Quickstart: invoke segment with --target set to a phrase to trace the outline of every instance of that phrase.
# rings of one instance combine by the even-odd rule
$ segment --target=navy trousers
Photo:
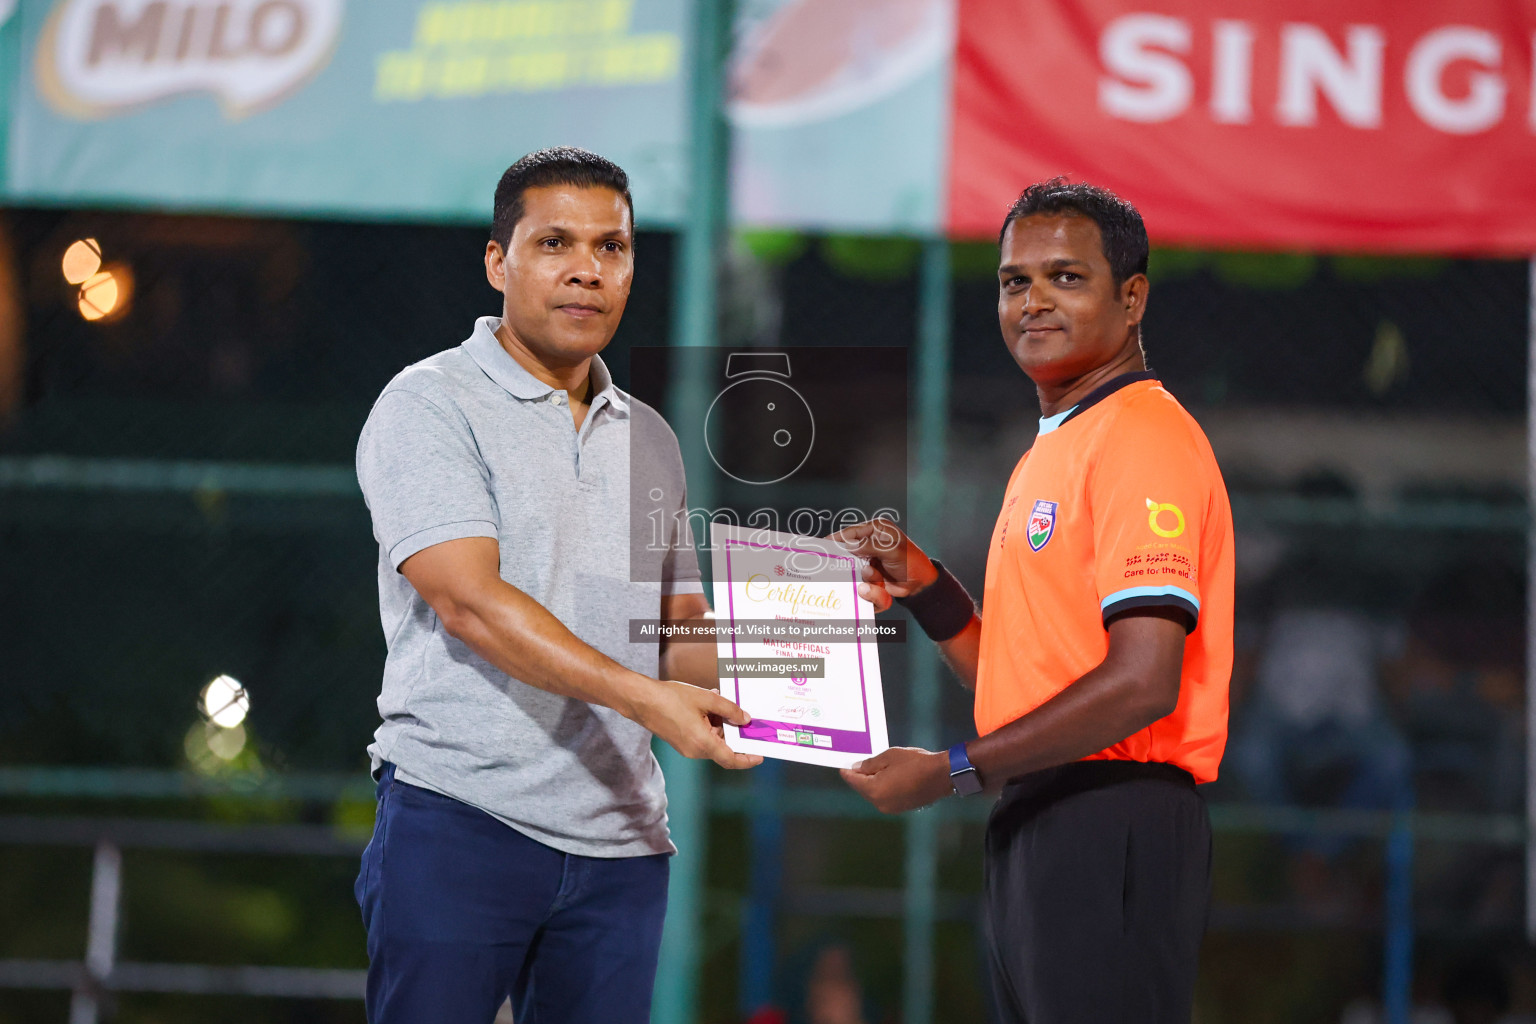
[[[394,780],[394,766],[386,766],[378,783],[378,808],[373,836],[364,853],[355,891],[366,928],[369,959],[366,1000],[369,1024],[491,1024],[502,1002],[511,995],[516,1024],[623,1024],[648,1021],[667,895],[668,856],[597,858],[562,853],[525,836],[482,811],[444,796]]]

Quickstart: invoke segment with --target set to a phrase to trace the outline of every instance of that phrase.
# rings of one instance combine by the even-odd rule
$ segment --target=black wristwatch
[[[971,763],[967,755],[965,742],[960,742],[948,749],[951,782],[955,793],[961,796],[973,795],[981,792],[983,787],[977,770]]]

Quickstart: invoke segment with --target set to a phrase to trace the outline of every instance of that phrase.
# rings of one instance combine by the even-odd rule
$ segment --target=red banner
[[[1061,174],[1109,187],[1139,207],[1155,242],[1209,246],[1531,255],[1536,252],[1536,93],[1532,73],[1536,1],[1444,0],[960,0],[948,206],[950,231],[959,236],[995,236],[1009,204],[1026,184]]]

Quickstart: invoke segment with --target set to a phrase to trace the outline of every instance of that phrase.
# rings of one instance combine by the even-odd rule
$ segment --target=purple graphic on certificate
[[[728,742],[739,751],[836,767],[847,766],[888,747],[872,606],[857,595],[859,561],[834,542],[712,523],[715,576],[714,585],[722,691],[754,717],[746,728],[726,727]]]

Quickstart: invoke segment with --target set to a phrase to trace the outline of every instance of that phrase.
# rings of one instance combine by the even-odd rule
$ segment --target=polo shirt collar
[[[612,377],[601,357],[594,354],[589,372],[591,379],[593,396],[590,410],[595,411],[603,404],[609,405],[615,413],[622,414],[628,412],[628,405],[621,393],[613,384]]]
[[[530,373],[503,348],[495,333],[501,322],[501,318],[489,316],[477,318],[473,334],[462,346],[486,374],[513,397],[526,401],[544,398],[556,390]],[[591,404],[591,413],[607,403],[618,414],[628,410],[627,403],[613,383],[611,374],[600,356],[594,356],[590,368],[593,396]]]

